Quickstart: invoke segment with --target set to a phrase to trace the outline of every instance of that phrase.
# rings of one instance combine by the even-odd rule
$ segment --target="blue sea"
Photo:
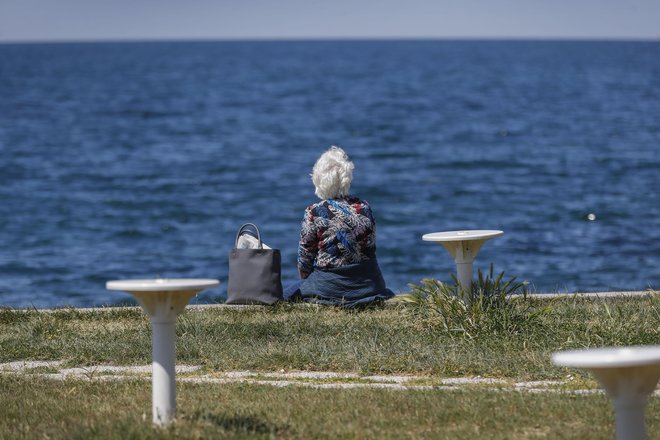
[[[490,41],[294,41],[290,42],[193,42],[0,45],[0,306],[19,307],[91,306],[126,301],[129,296],[104,290],[106,280],[148,277],[219,277],[222,286],[199,295],[195,302],[221,302],[225,295],[229,249],[242,222],[258,223],[264,242],[282,251],[284,285],[295,280],[298,231],[304,208],[316,200],[309,174],[317,157],[332,144],[343,146],[356,164],[352,192],[371,202],[378,224],[378,256],[387,284],[398,292],[428,276],[448,281],[455,265],[441,245],[421,241],[423,233],[463,229],[502,229],[506,234],[485,244],[474,268],[494,269],[526,281],[538,292],[660,289],[660,42]]]

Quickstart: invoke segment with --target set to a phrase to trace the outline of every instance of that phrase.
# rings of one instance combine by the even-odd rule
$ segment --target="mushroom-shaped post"
[[[660,346],[632,346],[634,347],[604,348],[558,352],[553,354],[552,359],[555,364],[560,366],[580,368],[590,371],[604,388],[608,396],[612,399],[615,412],[616,436],[617,440],[640,439],[646,439],[645,420],[645,410],[649,395],[653,392],[660,377]]]
[[[174,418],[176,410],[175,369],[175,324],[177,316],[182,312],[192,297],[200,291],[204,289],[218,286],[220,281],[212,279],[155,279],[151,280],[123,280],[107,282],[106,289],[124,291],[133,295],[141,306],[144,312],[151,318],[152,326],[152,405],[153,423],[160,426],[166,425]]]
[[[473,262],[485,242],[495,237],[502,235],[504,231],[496,230],[466,230],[464,231],[453,231],[430,233],[422,236],[422,240],[442,244],[454,260],[457,267],[457,277],[463,293],[463,299],[468,303],[471,299],[471,290],[473,274]]]

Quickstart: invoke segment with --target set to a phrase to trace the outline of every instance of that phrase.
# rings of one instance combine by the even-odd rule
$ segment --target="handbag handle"
[[[251,223],[248,223],[244,224],[240,227],[236,237],[235,246],[236,248],[238,245],[238,241],[240,237],[244,232],[248,232],[248,229],[251,227],[256,233],[256,237],[259,243],[259,249],[263,249],[262,241],[261,240],[260,233],[258,228],[255,224]]]

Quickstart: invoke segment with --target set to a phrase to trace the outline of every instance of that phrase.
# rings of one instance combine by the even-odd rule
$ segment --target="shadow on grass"
[[[212,424],[227,431],[231,432],[253,434],[276,434],[280,435],[290,432],[290,425],[278,425],[262,420],[258,417],[249,415],[245,416],[237,415],[230,415],[201,411],[197,411],[189,417],[185,417],[192,422],[200,421]]]

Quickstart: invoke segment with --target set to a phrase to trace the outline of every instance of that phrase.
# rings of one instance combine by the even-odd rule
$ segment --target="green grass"
[[[215,385],[178,383],[178,418],[171,427],[162,430],[151,427],[150,383],[143,381],[102,382],[53,381],[0,375],[0,394],[4,397],[0,409],[0,438],[130,439],[169,438],[305,438],[351,439],[454,438],[459,439],[574,438],[613,439],[613,417],[609,402],[603,395],[582,396],[470,390],[450,392],[436,390],[424,391],[395,391],[372,389],[346,390],[321,390],[295,387],[279,388],[268,386],[232,384]],[[648,438],[660,438],[660,399],[652,398],[647,411]]]
[[[461,386],[461,391],[419,390],[281,388],[254,384],[197,384],[177,383],[179,409],[176,423],[164,430],[151,427],[151,386],[148,380],[103,381],[101,371],[85,379],[47,380],[35,375],[0,375],[0,438],[286,438],[613,438],[612,408],[604,395],[536,394],[500,390],[499,384]],[[274,307],[237,309],[221,308],[188,310],[177,321],[177,364],[202,365],[201,375],[233,370],[277,371],[306,370],[385,374],[389,373],[422,375],[415,384],[439,385],[441,377],[476,375],[507,378],[513,381],[565,378],[568,373],[576,377],[561,389],[590,388],[596,386],[586,373],[552,366],[549,355],[556,350],[611,345],[660,344],[660,294],[647,297],[595,300],[572,297],[555,300],[513,300],[504,317],[512,324],[502,325],[492,321],[503,315],[486,315],[466,333],[443,325],[432,311],[400,304],[354,312],[330,307],[285,304]],[[150,322],[138,308],[85,312],[69,309],[46,312],[0,309],[0,363],[21,360],[64,360],[64,366],[125,365],[148,364],[151,360]],[[660,398],[653,397],[647,411],[649,438],[660,438]],[[54,367],[34,367],[27,373],[51,373]],[[548,311],[528,320],[525,314],[548,307]],[[308,379],[303,382],[332,383],[333,379]],[[360,384],[369,380],[358,378],[340,380]]]
[[[516,306],[525,309],[550,306],[550,311],[527,324],[500,328],[494,325],[486,331],[469,334],[447,330],[437,323],[434,316],[405,305],[391,305],[384,308],[352,311],[329,307],[285,304],[271,308],[228,309],[224,308],[189,311],[180,316],[177,325],[177,363],[201,365],[208,371],[244,370],[271,371],[280,369],[355,372],[363,374],[411,373],[441,376],[474,375],[515,378],[520,380],[561,378],[567,374],[567,370],[552,366],[550,354],[557,350],[600,346],[660,344],[660,296],[598,300],[575,298],[519,301]],[[65,309],[49,313],[3,309],[0,313],[0,362],[19,360],[65,360],[69,366],[108,364],[123,365],[146,364],[151,360],[150,322],[139,309],[87,312]]]

